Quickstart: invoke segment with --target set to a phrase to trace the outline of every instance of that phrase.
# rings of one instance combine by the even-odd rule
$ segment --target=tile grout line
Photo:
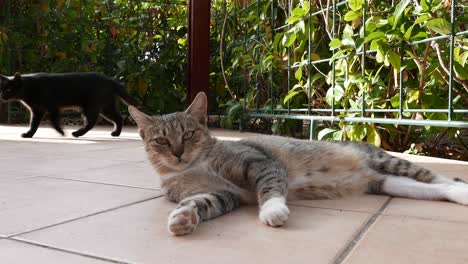
[[[328,210],[344,212],[349,212],[365,214],[371,214],[374,212],[364,211],[355,210],[343,209],[334,208],[320,207],[315,206],[301,205],[291,204],[287,203],[288,206],[292,206],[299,207],[308,208],[317,209]]]
[[[94,216],[109,212],[127,207],[152,200],[157,199],[164,196],[163,194],[159,195],[148,198],[134,202],[107,209],[86,215],[67,220],[57,223],[30,230],[10,235],[8,235],[4,238],[12,238],[39,231],[53,227],[72,222],[80,220]]]
[[[372,215],[372,216],[361,228],[353,237],[351,241],[348,242],[344,248],[338,255],[332,263],[335,264],[342,264],[356,246],[358,242],[362,239],[364,235],[376,221],[382,214],[383,212],[388,206],[392,199],[390,196],[387,200],[376,213]]]
[[[399,214],[382,214],[382,216],[390,217],[409,218],[421,220],[428,221],[443,223],[462,224],[468,224],[468,222],[459,220],[455,220],[441,219],[428,217],[411,215]]]
[[[63,178],[56,176],[35,176],[37,177],[48,178],[62,180],[74,181],[78,182],[89,183],[99,184],[113,186],[120,187],[124,187],[137,189],[146,190],[157,191],[161,191],[161,189],[159,188],[154,188],[142,187],[126,185],[109,183],[104,182],[100,182],[83,180],[76,179],[70,178]]]
[[[127,262],[125,261],[108,258],[95,255],[81,252],[67,249],[60,248],[49,245],[44,244],[31,241],[25,239],[15,238],[6,238],[6,240],[13,241],[38,247],[46,248],[47,249],[79,256],[95,259],[99,260],[113,263],[126,264],[131,264],[131,262]]]

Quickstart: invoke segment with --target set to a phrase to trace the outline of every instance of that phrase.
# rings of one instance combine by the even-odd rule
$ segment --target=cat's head
[[[11,100],[15,100],[20,99],[20,97],[23,91],[22,84],[23,81],[21,75],[17,72],[14,77],[5,77],[7,76],[0,75],[0,100],[6,101]]]
[[[212,144],[213,140],[209,134],[207,126],[207,96],[203,93],[199,93],[185,112],[180,112],[159,116],[148,116],[132,106],[129,106],[129,112],[137,124],[147,152],[151,162],[156,165],[165,166],[177,170],[182,170],[186,168],[204,151]]]

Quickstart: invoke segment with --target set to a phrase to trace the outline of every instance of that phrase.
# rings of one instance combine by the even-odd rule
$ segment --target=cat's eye
[[[183,136],[183,140],[185,141],[189,140],[193,137],[194,133],[194,131],[190,131],[186,132]]]
[[[164,145],[170,145],[170,142],[165,138],[156,138],[155,141],[157,144]]]

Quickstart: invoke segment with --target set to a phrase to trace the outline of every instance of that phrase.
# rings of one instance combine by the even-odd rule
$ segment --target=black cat
[[[31,114],[30,130],[21,136],[25,138],[31,138],[35,133],[44,115],[49,112],[52,125],[60,134],[65,135],[60,125],[60,111],[64,109],[76,107],[81,108],[83,114],[85,118],[85,126],[72,133],[73,137],[80,137],[92,129],[96,122],[100,113],[107,119],[114,123],[114,129],[111,136],[120,136],[123,120],[117,108],[117,98],[119,97],[127,104],[135,105],[134,101],[127,93],[124,86],[115,80],[108,77],[100,73],[88,72],[90,73],[70,73],[54,74],[40,73],[23,75],[17,74],[12,77],[8,77],[0,75],[0,99],[6,101],[20,101],[30,110]]]

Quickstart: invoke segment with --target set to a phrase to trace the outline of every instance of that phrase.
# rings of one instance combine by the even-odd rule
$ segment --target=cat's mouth
[[[189,161],[182,158],[177,159],[169,160],[168,160],[165,162],[167,166],[172,167],[174,169],[184,169],[189,165]]]

